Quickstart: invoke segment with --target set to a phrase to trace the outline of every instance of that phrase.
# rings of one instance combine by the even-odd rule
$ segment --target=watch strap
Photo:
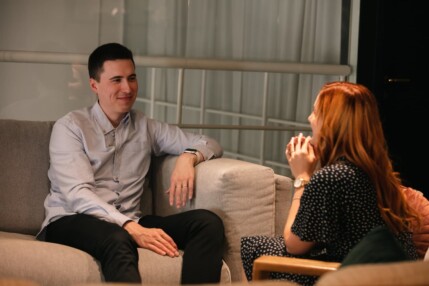
[[[202,156],[200,152],[196,149],[192,148],[186,148],[183,153],[187,153],[196,155],[197,159],[196,165],[200,163],[202,160]]]
[[[302,178],[297,178],[295,179],[293,184],[295,188],[298,188],[303,187],[309,183],[309,181]]]

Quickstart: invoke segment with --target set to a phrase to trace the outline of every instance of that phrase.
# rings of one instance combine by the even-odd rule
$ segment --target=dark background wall
[[[421,190],[429,199],[428,146],[426,137],[428,137],[429,95],[424,83],[429,80],[429,50],[425,44],[429,39],[427,11],[424,6],[425,1],[415,0],[361,0],[357,82],[364,84],[372,90],[377,97],[390,152],[396,171],[400,172],[405,185]]]

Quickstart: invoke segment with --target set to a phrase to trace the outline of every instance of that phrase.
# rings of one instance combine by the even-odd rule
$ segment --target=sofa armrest
[[[289,212],[292,201],[293,194],[292,179],[288,177],[280,175],[275,174],[276,193],[275,208],[276,212],[275,219],[275,236],[283,235],[284,226]]]
[[[177,156],[167,156],[163,158],[157,158],[152,171],[152,187],[154,199],[154,213],[158,215],[168,215],[188,210],[201,208],[210,210],[220,216],[224,223],[227,243],[224,259],[231,270],[232,280],[237,281],[241,280],[241,267],[240,244],[241,237],[252,235],[266,235],[271,236],[275,235],[276,203],[279,199],[276,195],[276,182],[284,188],[280,196],[285,198],[289,196],[287,188],[287,177],[277,177],[271,168],[248,162],[226,158],[220,158],[207,161],[196,166],[195,198],[185,208],[177,209],[168,205],[168,197],[165,191],[169,186],[171,173],[174,167]]]

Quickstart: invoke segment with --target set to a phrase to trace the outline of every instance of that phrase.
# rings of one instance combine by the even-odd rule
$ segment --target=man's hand
[[[178,247],[170,236],[165,233],[162,229],[154,228],[146,228],[133,221],[129,221],[131,222],[126,223],[123,228],[128,232],[140,247],[147,249],[164,256],[167,255],[171,257],[175,257],[179,256]]]
[[[169,194],[169,202],[171,206],[175,204],[177,208],[185,206],[188,199],[190,200],[193,198],[195,175],[195,167],[194,167],[197,163],[197,156],[193,154],[183,153],[178,158],[170,180],[170,187],[167,191]]]

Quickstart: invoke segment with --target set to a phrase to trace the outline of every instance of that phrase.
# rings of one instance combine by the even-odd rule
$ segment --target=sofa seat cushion
[[[98,262],[91,256],[84,252],[74,248],[58,244],[38,241],[33,236],[0,232],[0,265],[0,277],[17,277],[32,280],[43,285],[69,285],[73,283],[90,282],[98,282],[102,281],[102,276],[99,270]]]
[[[181,274],[181,267],[178,267],[178,265],[182,265],[182,257],[183,253],[181,250],[179,257],[172,258],[168,256],[161,256],[151,251],[144,249],[139,248],[139,270],[142,276],[143,284],[178,284],[180,280]],[[231,283],[231,274],[229,269],[225,262],[223,262],[223,266],[221,272],[221,284],[227,283],[227,284]],[[147,261],[151,261],[151,263],[146,263]]]
[[[96,283],[104,281],[98,261],[88,254],[80,250],[70,247],[58,244],[40,241],[36,240],[34,236],[7,232],[0,232],[0,273],[0,277],[17,277],[34,281],[42,285],[65,286],[80,283]],[[161,256],[151,251],[145,249],[139,248],[139,269],[144,283],[161,284],[179,284],[181,272],[182,256],[175,258],[171,258],[167,256]],[[231,283],[231,273],[224,261],[221,274],[221,283]],[[50,268],[50,272],[45,270]]]

